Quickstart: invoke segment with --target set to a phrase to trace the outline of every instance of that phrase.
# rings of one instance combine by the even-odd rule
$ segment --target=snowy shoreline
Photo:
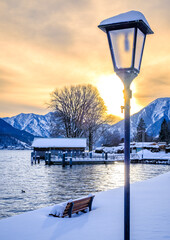
[[[0,220],[0,239],[5,240],[19,239],[26,240],[36,239],[47,240],[66,240],[70,239],[79,240],[79,239],[98,240],[108,239],[123,240],[123,187],[103,192],[97,193],[94,199],[92,211],[84,214],[75,215],[71,218],[56,218],[48,216],[52,206],[32,211],[12,217]],[[169,189],[170,181],[170,172],[159,176],[142,182],[137,182],[131,185],[131,240],[150,240],[152,239],[157,240],[170,239],[170,210],[169,206],[170,198],[170,193]]]

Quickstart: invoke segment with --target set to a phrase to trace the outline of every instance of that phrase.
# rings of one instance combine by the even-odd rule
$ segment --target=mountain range
[[[143,118],[146,126],[146,131],[148,135],[154,138],[156,138],[160,135],[159,134],[161,127],[161,125],[164,119],[167,121],[170,121],[170,98],[166,97],[168,98],[159,98],[155,100],[148,105],[137,113],[131,116],[130,123],[131,121],[131,139],[133,139],[133,138],[136,133],[137,127],[139,122],[141,118]],[[121,137],[123,137],[124,133],[124,120],[121,121],[115,124],[109,128],[111,132],[115,132],[113,131],[118,130],[120,134]]]
[[[159,134],[161,127],[161,125],[164,119],[166,119],[166,121],[170,121],[170,98],[166,97],[168,98],[159,98],[155,100],[148,105],[137,113],[131,116],[130,122],[131,126],[131,139],[133,139],[133,138],[136,133],[137,127],[139,122],[141,118],[143,118],[146,125],[146,131],[148,135],[154,137],[152,138],[156,138],[160,135]],[[120,134],[121,137],[123,137],[124,133],[124,120],[120,121],[109,128],[110,131],[113,132],[116,130],[118,130]]]
[[[43,137],[50,137],[50,118],[52,113],[50,111],[48,114],[44,115],[32,114],[34,113],[26,114],[22,113],[18,115],[12,117],[8,117],[1,119],[0,124],[0,147],[2,148],[3,144],[1,143],[4,141],[11,142],[10,141],[19,141],[19,144],[24,145],[22,143],[30,145],[31,140],[34,136]],[[141,118],[143,118],[145,122],[146,126],[146,130],[148,135],[154,137],[154,138],[159,136],[159,134],[162,122],[165,119],[170,122],[170,98],[159,98],[152,102],[147,106],[137,113],[131,116],[131,138],[135,136],[137,126]],[[116,129],[119,131],[121,137],[125,136],[124,135],[124,120],[122,120],[112,126],[108,125],[108,130],[113,133]],[[5,144],[8,145],[10,144]]]
[[[0,119],[0,149],[6,148],[11,149],[15,149],[16,147],[20,149],[22,149],[29,148],[35,136],[23,130],[20,130],[13,127],[5,121],[2,119]]]
[[[44,137],[49,137],[50,135],[50,118],[52,113],[50,112],[45,115],[40,115],[32,113],[28,114],[21,113],[21,114],[11,117],[7,117],[2,119],[4,120],[12,126],[17,129],[26,131],[30,133],[35,136]]]

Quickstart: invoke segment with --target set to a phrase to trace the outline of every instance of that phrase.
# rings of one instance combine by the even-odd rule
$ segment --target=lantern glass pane
[[[116,64],[116,68],[120,69],[121,68],[130,68],[132,65],[132,59],[134,42],[134,38],[135,28],[130,28],[126,29],[116,30],[109,31],[113,52]]]
[[[135,62],[134,67],[138,70],[140,70],[140,65],[142,56],[144,41],[145,36],[138,28],[137,30],[137,34],[136,47]]]

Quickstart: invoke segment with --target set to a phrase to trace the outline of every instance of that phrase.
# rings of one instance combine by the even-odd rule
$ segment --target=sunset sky
[[[121,82],[114,73],[107,41],[106,35],[97,27],[102,20],[127,11],[133,10],[142,11],[155,34],[148,35],[146,41],[140,74],[134,81],[132,87],[133,92],[132,107],[132,113],[136,112],[157,98],[170,96],[170,4],[169,0],[151,0],[147,1],[135,0],[123,0],[121,1],[109,0],[2,0],[0,2],[0,110],[0,117],[12,116],[21,113],[29,113],[44,114],[49,111],[46,104],[50,99],[50,94],[55,88],[59,88],[76,84],[84,84],[89,83],[95,85],[98,89],[108,108],[108,112],[123,117],[120,112],[120,107],[123,103],[123,87]]]

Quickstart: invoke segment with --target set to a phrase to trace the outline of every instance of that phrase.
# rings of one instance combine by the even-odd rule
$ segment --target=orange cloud
[[[134,82],[136,91],[134,95],[136,101],[141,107],[158,97],[170,96],[169,84],[170,46],[169,44],[170,32],[169,24],[170,20],[169,10],[170,10],[169,0],[153,0],[144,2],[133,0],[126,0],[122,2],[94,0],[47,0],[28,1],[20,0],[7,0],[4,2],[0,1],[0,50],[1,54],[0,61],[0,87],[1,91],[0,100],[1,104],[0,107],[1,117],[6,116],[13,115],[19,111],[24,112],[31,112],[42,113],[42,109],[47,112],[44,103],[50,100],[50,94],[55,88],[62,87],[66,85],[90,83],[95,85],[100,78],[100,76],[113,74],[113,68],[106,36],[97,27],[101,20],[133,9],[143,12],[154,31],[155,35],[147,37],[142,64],[141,72],[138,77]]]

